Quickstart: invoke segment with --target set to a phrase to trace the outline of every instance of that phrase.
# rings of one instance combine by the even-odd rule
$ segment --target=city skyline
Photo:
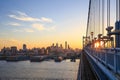
[[[39,48],[45,48],[52,47],[61,48],[66,50],[69,49],[73,49],[69,44],[69,42],[68,44],[66,40],[64,44],[58,43],[52,43],[52,44],[45,47],[44,46],[42,47],[34,47],[28,48],[30,47],[25,44],[25,43],[20,45],[23,47],[19,48],[17,47],[19,46],[14,46],[14,45],[7,47],[9,46],[5,46],[2,48],[1,48],[0,52],[2,49],[10,49],[12,47],[16,47],[17,50],[22,50],[20,49],[25,50],[27,50],[37,48],[41,49]],[[80,48],[76,48],[74,49],[78,49]]]
[[[0,11],[1,9],[0,16],[0,43],[0,49],[4,47],[4,46],[8,47],[13,46],[13,45],[18,47],[19,49],[22,48],[21,44],[25,44],[24,43],[30,47],[28,48],[37,47],[45,47],[50,45],[53,43],[59,43],[64,44],[64,41],[66,41],[70,44],[72,48],[82,48],[82,36],[85,35],[86,25],[87,21],[88,7],[89,0],[82,0],[82,2],[81,4],[81,0],[75,0],[77,1],[71,0],[47,0],[35,0],[37,1],[31,0],[32,1],[26,0],[22,0],[18,1],[14,0],[6,1],[8,0],[1,0],[0,3]],[[84,6],[84,11],[83,9]]]

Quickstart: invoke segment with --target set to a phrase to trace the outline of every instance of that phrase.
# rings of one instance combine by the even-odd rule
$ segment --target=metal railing
[[[85,50],[87,50],[91,56],[92,56],[106,67],[110,70],[114,72],[115,73],[120,74],[120,48],[116,48],[106,49],[94,49],[96,48],[93,49],[89,47],[86,47]]]

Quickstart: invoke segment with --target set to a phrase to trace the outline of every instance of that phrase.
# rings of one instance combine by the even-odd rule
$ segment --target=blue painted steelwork
[[[102,59],[100,59],[94,55],[96,53],[92,52],[93,56],[92,54],[91,56],[90,49],[86,48],[85,51],[88,56],[93,62],[90,64],[93,64],[93,67],[95,65],[99,66],[97,67],[100,68],[104,74],[105,75],[99,75],[99,72],[97,72],[97,69],[96,72],[98,74],[99,78],[99,79],[103,79],[103,76],[107,75],[105,76],[108,77],[108,80],[120,80],[118,79],[120,78],[116,77],[116,73],[113,73],[109,68],[108,70],[108,66],[104,65],[103,64],[101,60]]]
[[[120,0],[115,0],[116,2],[116,17],[115,26],[111,26],[111,15],[114,16],[115,16],[115,14],[111,14],[111,1],[113,0],[90,0],[89,4],[88,19],[87,23],[86,38],[90,35],[90,40],[89,42],[85,41],[86,43],[83,49],[85,50],[87,56],[90,61],[91,65],[97,65],[108,78],[110,80],[120,80],[120,48]],[[107,34],[104,34],[104,32],[105,22],[107,26],[106,25]],[[96,72],[96,74],[100,75],[99,72]],[[101,32],[99,32],[100,30],[98,32],[98,29],[101,29]],[[95,4],[98,3],[99,3],[99,5]],[[108,11],[103,11],[106,10]],[[114,43],[115,40],[115,45]],[[98,15],[99,13],[99,17]],[[84,39],[86,40],[88,39]],[[95,68],[94,66],[93,68]],[[97,69],[96,71],[98,71]],[[103,18],[100,18],[101,17]],[[113,29],[115,30],[112,30]],[[90,34],[91,33],[93,34]],[[104,36],[105,35],[107,36]]]
[[[115,41],[116,48],[120,48],[120,35],[115,35],[116,40]],[[120,21],[116,21],[115,26],[115,30],[120,30]]]

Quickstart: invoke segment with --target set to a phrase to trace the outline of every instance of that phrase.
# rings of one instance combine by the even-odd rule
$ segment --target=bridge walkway
[[[86,55],[85,54],[84,50],[81,55],[81,59],[79,67],[78,76],[77,80],[99,80],[97,76],[92,68],[92,67],[89,62]]]

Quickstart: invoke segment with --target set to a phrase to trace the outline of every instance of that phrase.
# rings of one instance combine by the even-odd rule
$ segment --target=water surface
[[[12,62],[0,61],[0,80],[75,80],[77,79],[77,75],[79,63],[79,60],[78,60],[75,62],[70,62],[70,60],[66,60],[59,63],[59,62],[57,63],[51,60],[51,61],[36,62],[24,61],[16,62]]]

